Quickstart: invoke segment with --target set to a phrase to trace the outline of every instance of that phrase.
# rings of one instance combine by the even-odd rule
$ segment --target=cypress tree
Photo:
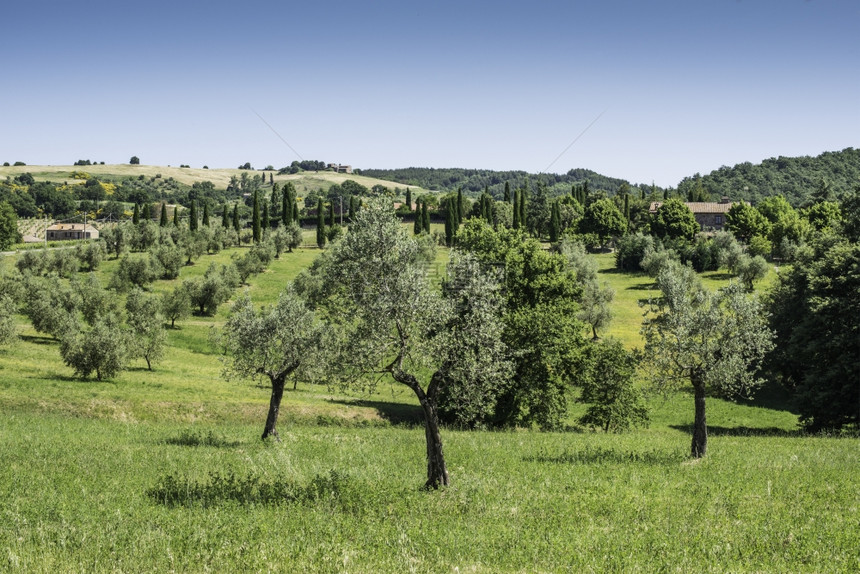
[[[273,178],[273,173],[270,172],[269,177],[270,184],[274,185]]]
[[[462,221],[464,214],[464,204],[463,200],[462,187],[458,187],[457,198],[457,216],[456,220],[458,225]]]
[[[240,232],[240,223],[238,209],[238,203],[234,204],[234,208],[232,218],[233,227],[237,234]]]
[[[520,225],[523,229],[527,227],[526,206],[526,201],[527,187],[525,187],[520,190],[519,217],[520,221]]]
[[[205,227],[210,227],[209,205],[208,201],[204,202],[203,213],[203,220],[202,222]]]
[[[624,214],[625,220],[628,224],[629,226],[630,218],[629,195],[630,194],[625,194],[624,197]]]
[[[223,205],[222,212],[222,227],[224,228],[228,228],[229,226],[229,220],[228,207],[226,203]]]
[[[173,225],[176,227],[180,226],[179,225],[179,215],[178,217],[179,210],[179,206],[178,204],[174,206],[173,221]]]
[[[190,209],[189,224],[189,229],[192,231],[197,231],[198,227],[197,210],[197,204],[196,200],[192,200]]]
[[[356,201],[355,196],[350,196],[349,206],[349,210],[348,214],[351,222],[355,217],[356,211]]]
[[[284,227],[288,226],[291,222],[292,218],[291,207],[291,203],[287,187],[285,187],[281,196],[281,221]]]
[[[423,216],[421,210],[422,198],[418,197],[416,201],[416,206],[415,217],[413,227],[413,234],[416,235],[420,234],[423,228]]]
[[[554,243],[558,242],[561,228],[560,214],[558,202],[554,201],[551,208],[551,213],[549,233],[550,242]]]
[[[510,192],[510,187],[509,182],[505,181],[503,201],[506,203],[511,203],[512,200]]]
[[[297,205],[297,201],[293,195],[292,210],[292,221],[299,222],[300,224],[299,210]]]
[[[428,210],[428,205],[425,200],[422,204],[421,216],[422,224],[423,231],[429,234],[430,232],[430,220]]]
[[[146,203],[145,205],[145,209],[144,214],[147,220],[151,221],[154,220],[153,207],[154,206],[150,203]]]
[[[406,194],[405,198],[408,211],[412,211],[412,196],[410,188],[406,187]]]
[[[133,211],[133,224],[137,225],[140,221],[140,217],[139,204],[135,203]]]
[[[668,189],[665,189],[663,193],[663,200],[665,201],[669,199],[669,196]]]
[[[513,215],[513,228],[518,230],[521,226],[520,213],[520,207],[519,209],[521,190],[517,188],[514,192]]]
[[[451,197],[446,198],[444,207],[445,209],[445,230],[446,246],[451,247],[453,243],[454,228],[453,221],[454,215],[453,210],[454,212]]]
[[[325,232],[324,209],[323,199],[319,198],[317,206],[317,219],[316,238],[318,247],[321,249],[325,246],[326,238]]]
[[[263,210],[261,226],[263,231],[264,231],[270,228],[270,222],[269,203],[265,202],[263,205]]]
[[[258,193],[255,189],[253,197],[252,226],[253,242],[255,243],[259,243],[261,239],[261,219],[259,203]]]
[[[166,203],[162,203],[161,210],[160,221],[159,223],[160,227],[166,227],[168,224],[168,218],[167,214]]]

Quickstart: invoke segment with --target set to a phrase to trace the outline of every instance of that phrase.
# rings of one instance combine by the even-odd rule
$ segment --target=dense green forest
[[[549,196],[556,196],[569,193],[572,185],[580,185],[588,181],[588,188],[603,190],[614,196],[623,186],[631,186],[626,180],[608,177],[587,169],[572,169],[564,174],[530,174],[524,171],[498,171],[479,169],[445,168],[423,168],[412,167],[400,169],[365,169],[360,171],[362,175],[393,181],[411,186],[419,186],[430,190],[447,191],[462,188],[463,192],[468,194],[479,193],[486,190],[496,199],[502,199],[506,182],[512,189],[523,187],[528,182],[533,183],[541,180],[546,186]],[[651,186],[638,186],[650,192]]]
[[[851,148],[836,152],[825,152],[815,157],[806,156],[769,158],[758,164],[746,162],[730,167],[724,166],[700,178],[698,174],[684,179],[678,184],[678,191],[684,195],[697,186],[697,180],[701,179],[701,186],[714,198],[728,196],[734,199],[743,199],[755,203],[767,197],[782,194],[793,206],[803,206],[809,202],[813,193],[821,187],[823,181],[829,194],[837,196],[852,189],[860,179],[860,150]]]
[[[827,193],[835,198],[852,188],[860,178],[860,150],[847,148],[837,152],[825,152],[815,157],[780,157],[767,159],[759,164],[744,162],[731,167],[724,166],[705,175],[696,174],[685,178],[674,188],[667,189],[669,196],[688,197],[692,191],[696,197],[707,197],[716,200],[723,196],[755,203],[767,197],[782,194],[795,207],[806,205],[814,193],[824,185]],[[453,168],[410,168],[400,169],[366,169],[360,171],[364,175],[434,190],[451,191],[460,188],[467,194],[479,193],[487,189],[495,199],[502,198],[506,181],[513,190],[528,182],[544,181],[549,196],[563,195],[568,192],[573,184],[581,185],[587,181],[589,189],[605,191],[611,196],[627,186],[632,190],[663,193],[665,189],[644,184],[633,184],[625,180],[602,175],[587,169],[573,169],[564,174],[532,174],[522,171],[501,171]]]

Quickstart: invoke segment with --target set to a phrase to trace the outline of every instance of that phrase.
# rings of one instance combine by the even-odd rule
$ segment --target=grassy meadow
[[[154,177],[171,178],[183,184],[190,185],[199,182],[210,181],[218,188],[225,188],[229,183],[232,176],[240,177],[243,172],[252,177],[264,173],[256,170],[242,170],[234,168],[217,168],[209,169],[168,166],[117,164],[78,166],[70,165],[52,166],[38,165],[16,166],[0,166],[0,177],[16,177],[24,173],[30,173],[38,181],[47,181],[55,183],[83,183],[83,180],[72,178],[72,172],[78,171],[88,173],[106,181],[143,176],[149,178]],[[267,179],[271,173],[274,181],[279,183],[292,182],[296,188],[298,197],[302,197],[311,189],[327,189],[334,184],[341,184],[347,180],[352,180],[368,188],[378,185],[382,185],[391,189],[398,187],[405,190],[406,185],[355,174],[336,173],[325,171],[316,172],[310,171],[293,174],[279,175],[275,172],[264,172]],[[416,186],[408,186],[416,193],[427,193],[428,191]]]
[[[20,339],[0,351],[0,572],[268,572],[555,572],[654,571],[705,572],[850,572],[860,568],[860,439],[799,435],[796,416],[769,400],[740,404],[709,398],[710,454],[699,462],[688,459],[693,406],[690,394],[650,398],[651,427],[620,435],[580,430],[573,423],[584,407],[572,403],[569,432],[543,433],[525,429],[502,432],[442,431],[452,486],[432,493],[420,489],[425,477],[424,438],[419,409],[411,393],[385,380],[372,395],[348,395],[304,384],[285,395],[279,426],[282,443],[260,442],[268,400],[267,388],[249,381],[224,381],[207,333],[224,322],[230,307],[224,304],[215,317],[191,317],[168,331],[171,348],[151,373],[141,359],[111,381],[80,380],[62,362],[56,341],[38,334],[20,317]],[[642,313],[637,301],[653,294],[648,276],[613,272],[611,255],[596,255],[602,276],[616,291],[615,320],[609,333],[635,347]],[[255,303],[274,303],[284,283],[313,261],[319,250],[307,249],[283,255],[246,287]],[[236,249],[200,259],[182,270],[181,279],[203,273],[210,262],[227,262]],[[428,272],[440,277],[448,254],[442,250]],[[104,285],[117,262],[109,259],[98,272]],[[725,284],[727,277],[707,276],[709,286]],[[173,281],[158,281],[153,291],[172,289]]]

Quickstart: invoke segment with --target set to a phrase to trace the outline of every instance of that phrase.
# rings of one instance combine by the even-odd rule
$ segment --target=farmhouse
[[[46,231],[46,240],[64,240],[87,239],[97,239],[99,236],[99,231],[93,225],[77,223],[58,223],[48,227]]]
[[[694,215],[697,222],[702,230],[707,230],[720,231],[724,230],[726,215],[730,208],[735,203],[727,197],[723,197],[719,202],[685,202],[685,204],[691,211]],[[663,202],[652,202],[649,209],[650,214],[654,215]]]
[[[352,174],[353,170],[351,165],[344,165],[332,163],[327,164],[327,168],[335,172],[339,173]]]

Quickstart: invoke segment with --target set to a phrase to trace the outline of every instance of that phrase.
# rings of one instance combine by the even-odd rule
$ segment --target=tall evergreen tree
[[[521,190],[517,188],[514,192],[513,215],[513,229],[520,229],[522,225],[520,217],[520,200]]]
[[[355,196],[350,196],[349,205],[349,210],[348,215],[351,222],[355,217],[356,213],[356,200]]]
[[[551,205],[551,213],[549,231],[549,238],[551,243],[557,243],[559,239],[561,228],[560,212],[558,202],[554,200]]]
[[[147,202],[145,205],[145,208],[143,213],[148,221],[150,221],[154,220],[153,207],[152,203]]]
[[[422,198],[418,197],[416,201],[416,206],[415,217],[413,227],[413,235],[419,235],[423,229],[423,217],[421,212]]]
[[[430,232],[430,221],[427,202],[426,201],[422,203],[421,218],[423,231],[429,234]]]
[[[189,229],[192,231],[197,231],[198,227],[197,208],[197,200],[192,200],[190,209],[189,222]]]
[[[527,183],[525,188],[524,186],[520,191],[519,214],[520,226],[523,228],[527,228],[526,205],[526,198],[528,191]]]
[[[407,209],[412,212],[412,196],[410,188],[407,187],[406,190],[406,197],[405,197]]]
[[[510,192],[510,186],[509,182],[505,181],[503,201],[506,203],[511,203],[512,200]]]
[[[624,214],[625,220],[629,227],[630,219],[629,194],[625,194],[624,197]]]
[[[233,227],[237,234],[239,233],[241,228],[240,223],[238,209],[238,203],[234,205],[232,217],[232,221]]]
[[[177,227],[179,226],[179,206],[178,204],[174,206],[173,219],[173,224],[176,228]]]
[[[449,247],[453,246],[454,229],[455,207],[454,209],[452,198],[450,197],[445,199],[444,207],[445,211],[445,220],[444,225],[446,244]]]
[[[284,191],[281,195],[281,223],[286,227],[293,222],[293,202],[290,196],[289,189],[284,185]]]
[[[252,226],[253,240],[255,244],[260,243],[261,239],[261,218],[258,193],[255,189],[253,197]]]
[[[326,240],[324,213],[324,206],[322,198],[319,198],[317,205],[317,217],[316,238],[318,247],[321,249],[325,246]]]
[[[140,222],[140,213],[139,206],[136,202],[133,209],[133,224],[136,225]]]
[[[160,227],[166,227],[168,224],[168,219],[167,212],[166,203],[162,203],[161,208],[160,222],[159,223]]]
[[[463,220],[464,214],[464,202],[463,198],[462,187],[458,187],[457,196],[457,221],[458,225]]]
[[[262,220],[261,224],[263,232],[264,231],[270,228],[270,222],[269,203],[264,201],[263,207]]]
[[[227,228],[229,227],[229,218],[228,207],[226,203],[225,203],[222,208],[222,227],[226,229]]]
[[[210,227],[209,205],[208,201],[205,201],[203,205],[203,220],[202,222],[205,227]]]

